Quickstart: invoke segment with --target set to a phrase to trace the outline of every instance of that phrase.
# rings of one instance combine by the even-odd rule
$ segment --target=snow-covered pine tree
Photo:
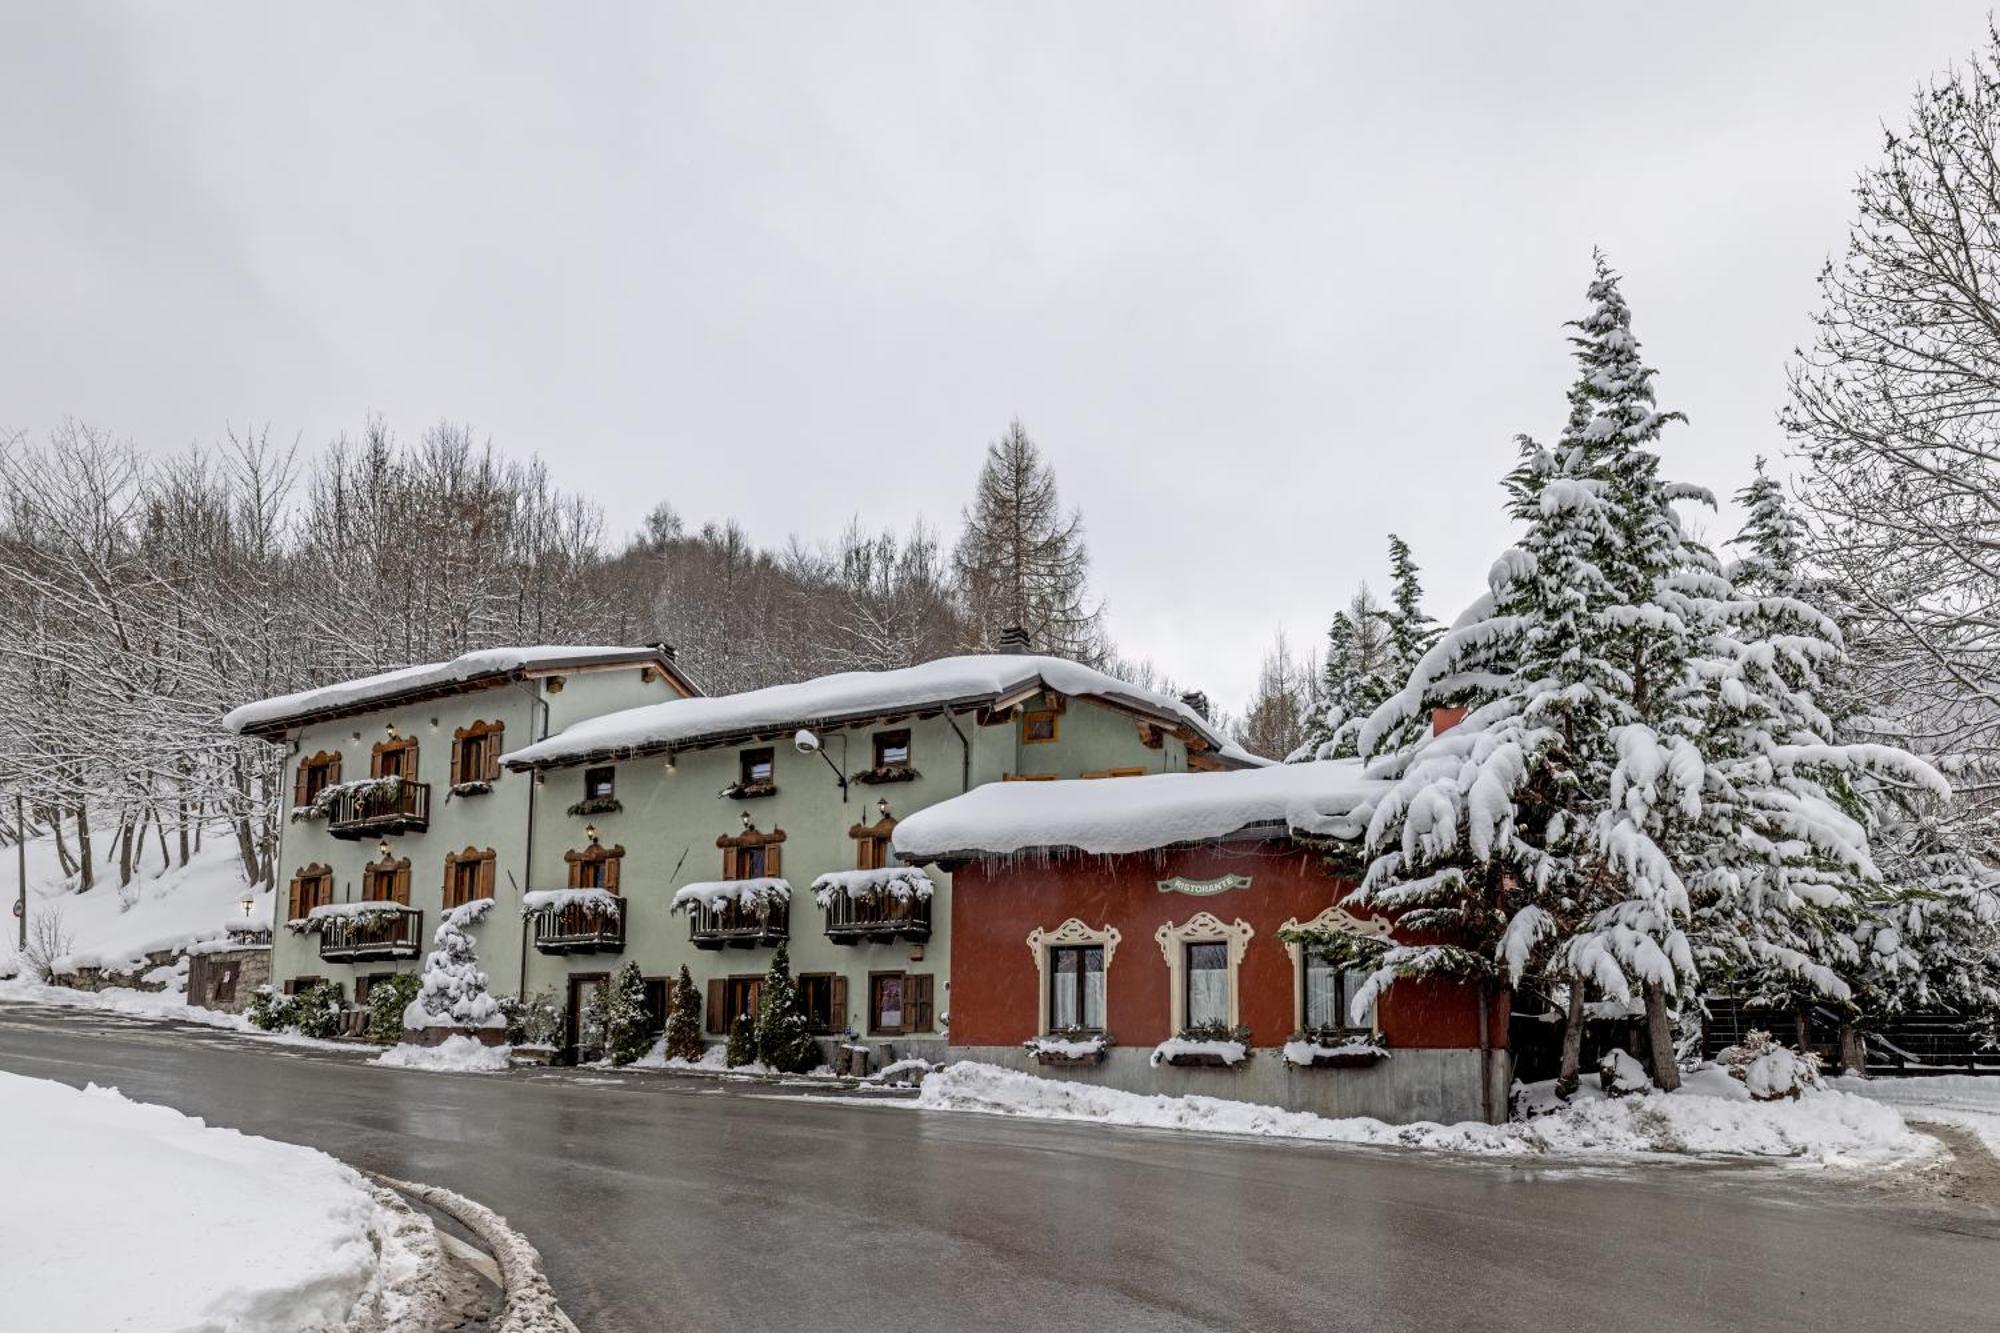
[[[804,1073],[818,1066],[822,1061],[790,971],[787,945],[779,941],[761,988],[755,1035],[757,1059],[772,1070],[787,1073]]]
[[[692,980],[688,967],[683,963],[672,988],[665,1037],[665,1056],[669,1059],[681,1059],[695,1064],[701,1060],[705,1049],[702,1033],[701,1014],[702,996]]]
[[[479,965],[475,943],[468,930],[492,909],[493,899],[483,897],[445,912],[434,934],[434,947],[425,960],[421,989],[404,1013],[404,1027],[411,1030],[432,1027],[478,1028],[505,1027],[505,1019],[498,1001],[491,993],[488,976]]]
[[[728,1067],[735,1068],[753,1063],[757,1057],[756,1028],[755,1016],[741,1012],[730,1019],[725,1049],[725,1062]]]
[[[1014,626],[1026,630],[1035,649],[1097,667],[1109,656],[1100,605],[1093,602],[1088,589],[1089,560],[1080,511],[1063,509],[1052,470],[1017,419],[1001,439],[990,444],[954,556],[955,576],[971,617],[976,649],[991,650],[1003,630]]]
[[[637,963],[628,960],[607,983],[604,1020],[606,1053],[614,1065],[628,1065],[645,1056],[650,1047],[649,1023],[645,1005],[645,983]]]
[[[1355,756],[1355,736],[1371,711],[1406,682],[1409,664],[1396,664],[1385,610],[1364,584],[1356,591],[1347,608],[1336,614],[1328,632],[1327,648],[1312,714],[1307,720],[1303,743],[1287,757],[1289,763]]]

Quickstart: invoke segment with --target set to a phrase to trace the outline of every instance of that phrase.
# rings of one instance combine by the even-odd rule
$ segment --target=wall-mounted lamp
[[[584,832],[589,842],[593,845],[599,844],[599,831],[594,823],[585,825]]]
[[[438,731],[440,723],[438,718],[434,717],[429,719],[429,727],[432,732]]]
[[[746,831],[752,830],[754,826],[752,819],[749,813],[746,811],[741,813],[740,818],[742,828]]]
[[[385,861],[390,859],[392,849],[390,844],[384,839],[378,843],[378,852],[381,859]]]
[[[890,817],[890,807],[885,798],[878,798],[876,805],[879,814],[884,818]]]
[[[245,919],[252,917],[255,905],[255,897],[247,892],[238,902]]]

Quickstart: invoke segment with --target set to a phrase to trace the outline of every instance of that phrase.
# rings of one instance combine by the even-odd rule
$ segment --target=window
[[[742,751],[739,757],[740,768],[739,781],[742,786],[768,785],[774,781],[774,751],[770,746]]]
[[[1027,709],[1022,713],[1021,728],[1021,741],[1025,744],[1051,743],[1059,739],[1058,712],[1052,708]]]
[[[1102,945],[1054,947],[1049,950],[1049,1029],[1053,1031],[1074,1028],[1102,1031],[1105,1024],[1105,957]]]
[[[656,1036],[663,1033],[665,1029],[669,1004],[669,981],[665,978],[649,978],[644,980],[644,1009],[646,1014],[648,1033]]]
[[[1229,1000],[1229,945],[1223,942],[1199,942],[1186,945],[1186,972],[1187,978],[1185,1023],[1190,1027],[1210,1024],[1231,1025],[1231,1010]]]
[[[493,849],[479,850],[469,846],[462,851],[446,854],[443,893],[443,906],[448,911],[480,898],[489,898],[494,895],[496,855]]]
[[[849,835],[855,842],[856,851],[855,868],[862,870],[882,869],[896,863],[891,842],[896,820],[886,815],[874,825],[850,825]]]
[[[905,729],[875,733],[873,738],[874,754],[874,766],[879,769],[888,768],[907,768],[911,763],[910,731]]]
[[[1350,1013],[1350,1004],[1369,974],[1368,969],[1342,970],[1300,940],[1286,939],[1285,946],[1295,970],[1294,1021],[1297,1031],[1308,1032],[1369,1026],[1367,1020],[1356,1025]],[[1306,922],[1289,918],[1280,929],[1280,938],[1296,929],[1328,932],[1387,941],[1391,938],[1391,924],[1382,917],[1363,918],[1351,914],[1338,905],[1331,905]]]
[[[288,919],[297,920],[307,916],[314,907],[332,904],[333,900],[333,876],[330,868],[316,863],[302,868],[295,874],[290,886],[290,908]]]
[[[413,738],[401,738],[377,743],[373,748],[371,759],[371,778],[398,777],[412,781],[416,780],[418,772],[418,742]]]
[[[454,786],[464,783],[494,781],[500,777],[499,758],[503,749],[504,725],[497,721],[475,721],[472,725],[455,730],[451,755],[450,783]]]
[[[706,1028],[710,1035],[726,1035],[734,1019],[741,1014],[755,1019],[761,994],[761,974],[712,979],[708,986],[708,1009]]]
[[[828,973],[805,973],[798,976],[799,1003],[813,1032],[822,1034],[838,1031],[846,1026],[846,977]]]
[[[613,797],[615,792],[615,768],[611,766],[586,768],[584,775],[584,795],[586,799],[603,799]]]
[[[384,860],[363,866],[363,901],[409,903],[410,885],[410,862],[408,858],[397,860]]]
[[[873,973],[870,977],[870,1032],[879,1036],[933,1031],[933,977],[927,974]]]
[[[563,853],[568,869],[568,887],[578,889],[594,888],[617,894],[620,890],[622,860],[625,850],[620,844],[609,848],[594,844],[581,850],[571,850]]]
[[[283,993],[287,995],[302,995],[326,979],[313,975],[301,975],[288,980],[283,985]]]
[[[341,758],[339,754],[322,751],[300,761],[296,774],[294,797],[294,807],[308,806],[328,787],[338,784],[340,780]]]
[[[717,839],[717,845],[723,852],[722,880],[738,880],[782,876],[782,843],[787,835],[781,830],[762,833],[752,828],[735,837],[724,836]]]

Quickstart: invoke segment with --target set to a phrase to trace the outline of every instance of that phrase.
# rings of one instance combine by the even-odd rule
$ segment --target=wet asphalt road
[[[564,1307],[588,1333],[690,1329],[883,1330],[1002,1329],[1510,1330],[1866,1330],[1990,1330],[2000,1327],[2000,1223],[1986,1210],[1937,1206],[1917,1187],[1861,1186],[1785,1169],[1687,1166],[1559,1168],[920,1112],[909,1106],[752,1095],[696,1079],[554,1071],[496,1076],[414,1074],[216,1033],[11,1005],[0,1006],[0,1069],[78,1084],[95,1080],[228,1126],[323,1148],[359,1166],[450,1187],[502,1211],[539,1246]],[[0,1159],[33,1147],[9,1142]]]

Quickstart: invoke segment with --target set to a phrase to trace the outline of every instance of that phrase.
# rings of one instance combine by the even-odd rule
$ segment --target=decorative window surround
[[[1038,1017],[1037,1032],[1043,1034],[1050,1032],[1049,995],[1049,949],[1053,946],[1076,945],[1099,945],[1103,950],[1107,1019],[1108,1023],[1109,975],[1117,945],[1122,941],[1122,935],[1115,927],[1091,928],[1077,918],[1069,918],[1052,931],[1037,927],[1025,938],[1037,968]]]
[[[1168,922],[1154,931],[1170,973],[1170,1011],[1175,1029],[1182,1025],[1186,1011],[1186,946],[1190,944],[1222,942],[1229,945],[1228,1024],[1232,1029],[1241,1026],[1239,971],[1249,943],[1255,932],[1254,927],[1240,918],[1228,925],[1210,913],[1202,911],[1180,924]]]
[[[1175,876],[1157,881],[1158,891],[1162,893],[1177,893],[1197,897],[1207,897],[1238,889],[1248,889],[1252,884],[1252,877],[1232,874],[1209,880],[1195,880],[1180,876]]]
[[[1382,916],[1358,917],[1335,903],[1304,923],[1290,917],[1279,930],[1292,965],[1294,980],[1293,988],[1294,1032],[1304,1031],[1304,946],[1296,940],[1284,938],[1296,930],[1324,930],[1386,940],[1391,938],[1392,924]],[[1371,1027],[1379,1034],[1379,1017],[1371,1014]]]

